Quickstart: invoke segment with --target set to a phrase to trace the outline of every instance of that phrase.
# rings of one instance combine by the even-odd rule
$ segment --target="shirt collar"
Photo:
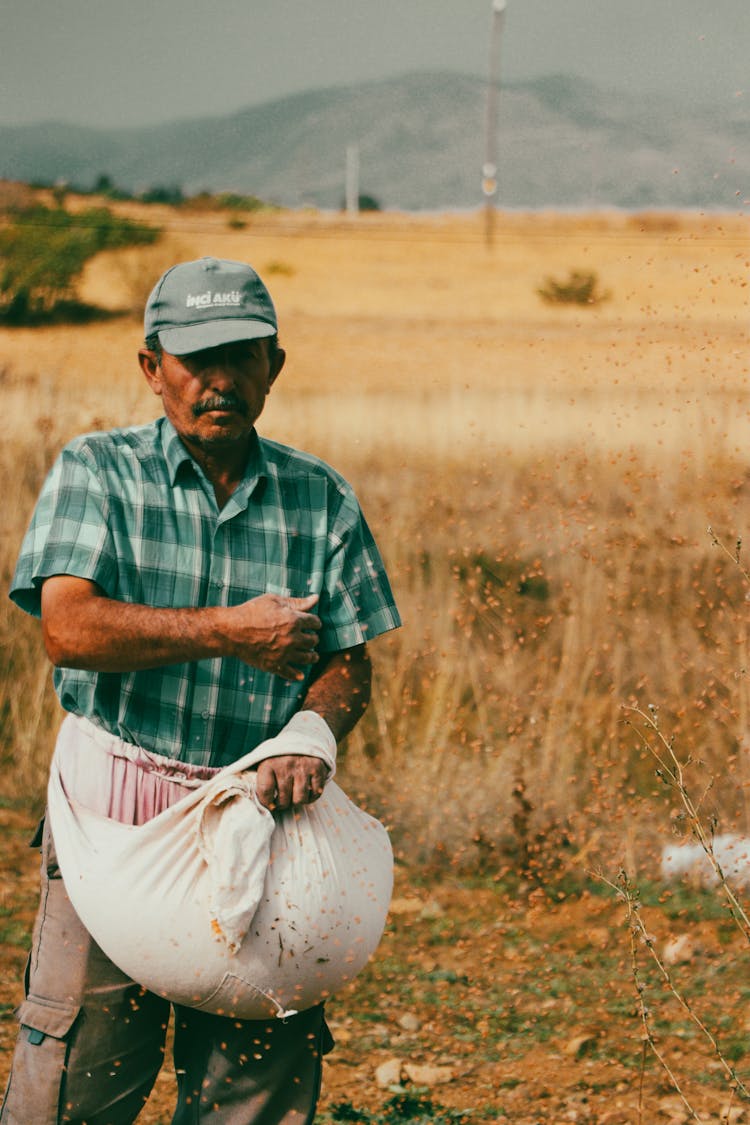
[[[170,484],[174,487],[183,465],[188,465],[202,477],[203,473],[182,442],[172,423],[165,415],[158,419],[161,427],[161,446],[169,472]],[[232,498],[238,506],[245,506],[249,497],[254,491],[258,484],[267,477],[266,461],[261,441],[253,429],[252,443],[244,476],[238,485]]]

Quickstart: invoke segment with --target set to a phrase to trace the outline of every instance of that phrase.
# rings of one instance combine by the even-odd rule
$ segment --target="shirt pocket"
[[[321,591],[301,582],[295,584],[281,580],[278,574],[273,576],[274,580],[269,579],[260,568],[252,567],[249,573],[241,575],[241,581],[233,588],[232,599],[235,603],[265,594],[287,597],[301,598]]]

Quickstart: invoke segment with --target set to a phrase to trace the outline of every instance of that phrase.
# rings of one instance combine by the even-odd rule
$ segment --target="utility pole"
[[[359,146],[355,144],[347,145],[346,156],[346,188],[345,192],[346,204],[346,210],[348,215],[356,216],[359,211]]]
[[[493,0],[491,18],[489,68],[487,91],[484,163],[482,169],[482,187],[485,198],[485,242],[488,249],[492,249],[494,230],[495,201],[498,184],[497,106],[499,95],[499,64],[501,36],[507,0]]]

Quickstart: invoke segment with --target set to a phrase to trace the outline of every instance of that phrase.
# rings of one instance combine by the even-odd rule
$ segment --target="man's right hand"
[[[317,647],[318,635],[322,625],[320,618],[311,611],[318,601],[318,594],[298,598],[266,594],[229,609],[232,654],[252,666],[291,681],[303,679],[307,668],[318,661]]]

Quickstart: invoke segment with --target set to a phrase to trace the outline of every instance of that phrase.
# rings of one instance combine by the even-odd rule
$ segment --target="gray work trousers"
[[[0,1125],[130,1125],[142,1110],[162,1064],[171,1004],[124,977],[91,938],[70,904],[56,861],[51,833],[46,823],[42,839],[42,889],[27,971],[26,996],[18,1011],[20,1028],[0,1119]],[[174,1058],[179,1094],[171,1125],[308,1125],[313,1121],[320,1088],[322,1054],[333,1046],[321,1005],[286,1020],[239,1021],[180,1006],[174,1006]]]

